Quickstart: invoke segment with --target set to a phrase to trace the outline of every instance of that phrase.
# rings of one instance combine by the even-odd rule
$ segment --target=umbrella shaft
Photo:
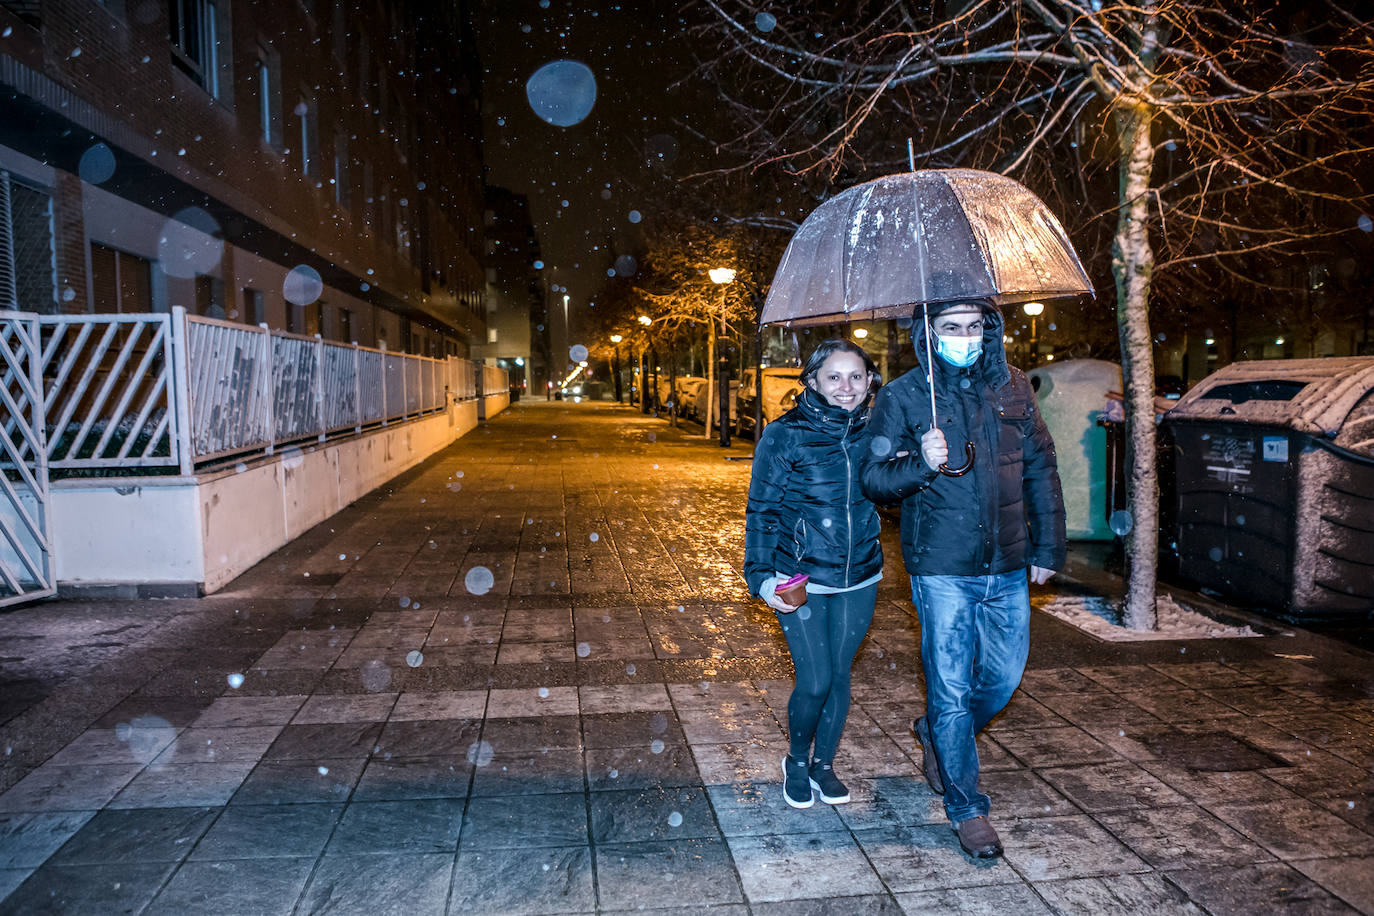
[[[923,320],[923,333],[927,358],[927,378],[930,397],[932,418],[931,423],[932,430],[936,427],[936,407],[933,372],[933,357],[930,338],[931,333],[928,312],[928,305],[922,302]]]

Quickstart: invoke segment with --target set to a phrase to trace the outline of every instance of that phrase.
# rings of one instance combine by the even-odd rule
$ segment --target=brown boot
[[[944,795],[945,789],[939,770],[938,761],[935,753],[927,719],[923,716],[913,722],[913,729],[920,743],[923,754],[923,774],[931,789],[937,794]]]
[[[999,856],[1003,853],[1003,848],[999,837],[986,816],[978,816],[961,821],[953,826],[962,847],[969,855],[978,858],[991,858]]]

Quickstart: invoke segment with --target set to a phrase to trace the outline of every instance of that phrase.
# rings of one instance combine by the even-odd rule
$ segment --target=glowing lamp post
[[[1043,303],[1037,302],[1027,302],[1022,307],[1023,313],[1031,318],[1031,325],[1029,342],[1031,354],[1032,363],[1038,354],[1037,341],[1037,319],[1044,311],[1045,307]]]
[[[640,356],[639,371],[640,378],[639,387],[639,392],[641,412],[648,415],[651,411],[651,399],[649,393],[650,374],[649,369],[649,348],[647,343]],[[646,328],[652,325],[653,319],[646,315],[639,315],[637,321]]]
[[[624,338],[620,335],[615,333],[610,339],[615,346],[614,353],[615,398],[617,403],[623,403],[622,396],[621,364],[620,357],[620,344]]]

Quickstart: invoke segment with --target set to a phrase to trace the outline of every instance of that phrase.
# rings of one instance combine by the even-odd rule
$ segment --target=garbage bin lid
[[[1206,419],[1287,427],[1309,434],[1336,437],[1356,404],[1374,389],[1374,357],[1341,357],[1308,359],[1247,361],[1234,363],[1205,378],[1181,398],[1177,405],[1164,416],[1164,422]]]

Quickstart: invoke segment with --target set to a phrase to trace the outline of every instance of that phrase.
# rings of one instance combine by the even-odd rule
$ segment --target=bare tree
[[[760,271],[775,262],[785,240],[779,236],[773,246],[751,237],[743,226],[736,225],[715,229],[684,221],[669,221],[654,226],[634,278],[611,281],[599,297],[598,317],[603,328],[597,336],[607,338],[616,332],[638,349],[657,341],[682,342],[705,339],[707,346],[708,383],[714,392],[716,345],[725,336],[745,341],[757,319],[755,293],[767,284]],[[711,281],[710,270],[724,268],[734,271],[731,282],[721,284]],[[706,433],[709,437],[711,422],[708,412]]]
[[[986,167],[1021,179],[1060,211],[1088,215],[1069,222],[1075,235],[1109,237],[1127,407],[1129,508],[1127,625],[1154,628],[1158,524],[1153,358],[1149,308],[1155,275],[1205,266],[1243,278],[1257,258],[1301,255],[1340,233],[1354,231],[1359,210],[1370,203],[1371,115],[1374,111],[1374,27],[1343,4],[1228,3],[1224,0],[1012,0],[915,4],[901,0],[843,5],[804,1],[777,15],[752,0],[700,0],[719,55],[702,64],[742,128],[730,143],[746,170],[781,169],[812,183],[820,176],[840,185],[906,166],[906,137],[915,137],[921,165]]]

